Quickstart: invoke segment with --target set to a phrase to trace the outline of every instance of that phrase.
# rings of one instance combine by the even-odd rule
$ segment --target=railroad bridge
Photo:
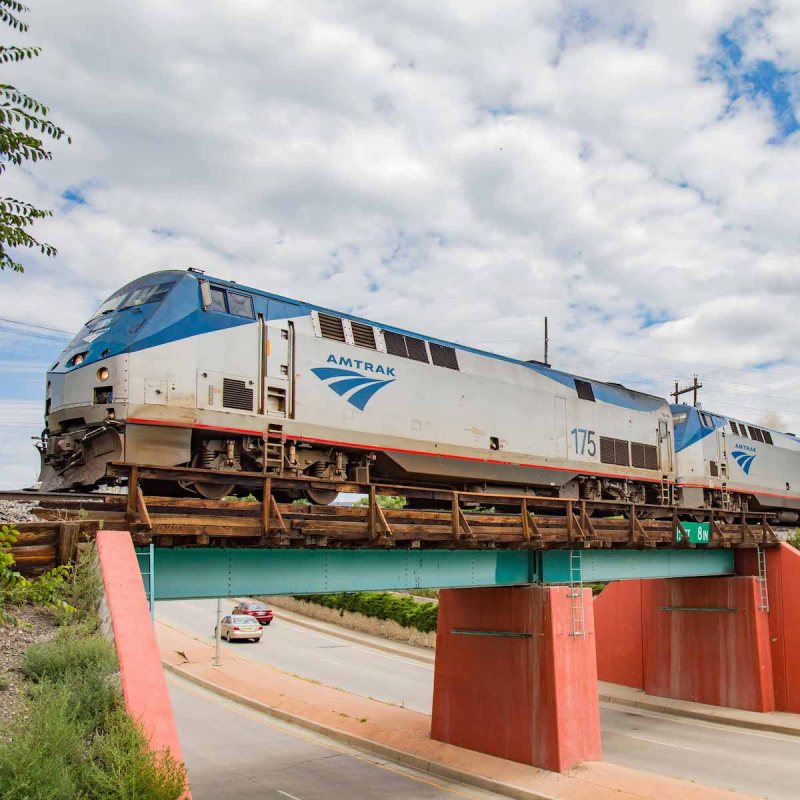
[[[764,513],[743,511],[730,515],[703,509],[690,512],[661,507],[540,497],[476,494],[394,485],[336,484],[339,491],[364,493],[369,500],[364,507],[313,506],[279,502],[275,496],[299,483],[254,472],[237,475],[237,482],[253,491],[256,501],[157,496],[141,490],[154,482],[225,481],[225,477],[189,469],[113,464],[111,471],[128,479],[128,494],[41,498],[51,522],[22,525],[18,553],[24,567],[26,547],[50,548],[64,561],[83,539],[97,537],[100,553],[122,547],[134,548],[151,608],[155,600],[267,594],[295,594],[422,587],[441,588],[432,723],[433,738],[550,769],[563,770],[582,760],[601,758],[597,677],[638,686],[655,694],[764,711],[779,709],[800,713],[800,691],[788,677],[800,660],[800,553],[784,544]],[[436,506],[428,510],[382,508],[379,495],[403,495]],[[612,582],[595,602],[584,583]],[[58,542],[43,543],[42,524],[56,526]],[[28,567],[36,567],[37,557],[29,556]]]

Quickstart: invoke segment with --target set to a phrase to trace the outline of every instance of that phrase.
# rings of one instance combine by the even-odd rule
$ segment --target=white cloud
[[[37,232],[60,247],[56,262],[32,256],[25,276],[0,274],[0,315],[75,330],[100,300],[133,276],[165,267],[199,266],[214,274],[526,358],[541,355],[541,318],[550,316],[555,364],[600,378],[623,379],[665,394],[674,378],[701,372],[705,404],[761,421],[771,414],[800,430],[796,348],[800,214],[797,136],[772,145],[776,122],[766,99],[730,98],[722,74],[706,75],[701,66],[718,53],[718,37],[752,9],[744,0],[525,3],[299,2],[289,3],[133,0],[101,7],[87,0],[37,0],[26,41],[44,45],[39,61],[6,67],[4,78],[52,104],[53,116],[73,133],[73,145],[56,145],[56,160],[28,171],[8,170],[4,191],[58,210]],[[785,71],[800,68],[800,18],[789,3],[774,2],[740,41],[746,59],[769,58]],[[87,204],[74,206],[61,198],[67,188],[81,192]]]

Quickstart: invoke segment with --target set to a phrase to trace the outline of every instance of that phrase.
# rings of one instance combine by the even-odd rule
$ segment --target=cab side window
[[[227,307],[225,293],[224,289],[212,287],[211,292],[212,301],[211,310],[224,312],[227,313]]]
[[[253,301],[251,296],[229,291],[228,296],[229,313],[234,315],[253,319],[255,315],[253,309]]]

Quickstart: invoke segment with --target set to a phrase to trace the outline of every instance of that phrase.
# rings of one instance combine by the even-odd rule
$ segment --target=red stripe
[[[378,445],[369,445],[297,435],[291,435],[292,439],[361,449],[378,450],[484,463],[510,466],[595,475],[595,476],[628,479],[633,478],[637,480],[657,483],[661,482],[659,478],[642,477],[555,466],[529,463],[518,463],[492,459],[485,459],[454,454],[438,453]],[[263,436],[263,431],[206,425],[197,423],[185,423],[161,420],[154,420],[138,418],[128,418],[127,422],[131,424],[161,425],[171,427],[192,428],[230,432],[259,436]]]
[[[785,499],[800,500],[800,496],[795,496],[762,491],[755,489],[737,489],[728,487],[728,491],[735,493],[758,495],[781,498]],[[719,488],[712,485],[697,483],[692,483],[678,482],[677,485],[682,486],[698,488],[705,488],[713,490],[718,490]]]

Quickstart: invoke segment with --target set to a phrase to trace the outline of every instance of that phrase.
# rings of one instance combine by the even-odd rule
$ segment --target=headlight
[[[102,367],[98,369],[96,374],[99,381],[104,381],[108,380],[110,373],[108,367]]]
[[[84,360],[84,355],[80,353],[73,358],[73,365],[77,365],[81,364]]]

